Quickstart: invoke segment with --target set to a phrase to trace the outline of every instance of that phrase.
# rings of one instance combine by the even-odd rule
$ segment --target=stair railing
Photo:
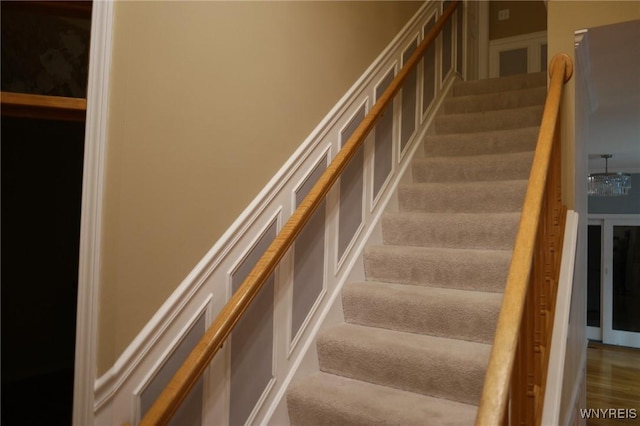
[[[242,284],[229,300],[200,340],[140,422],[140,425],[167,425],[185,398],[204,372],[215,355],[225,342],[233,329],[304,227],[363,143],[397,93],[399,92],[406,78],[419,63],[428,47],[436,40],[442,29],[458,7],[460,0],[447,1],[448,6],[403,67],[341,149],[298,207],[293,213]]]
[[[553,326],[558,279],[561,259],[566,209],[561,200],[561,172],[560,107],[563,85],[572,77],[573,63],[566,54],[558,54],[552,60],[549,68],[550,82],[529,180],[494,340],[476,420],[478,426],[511,424],[524,425],[540,424]]]

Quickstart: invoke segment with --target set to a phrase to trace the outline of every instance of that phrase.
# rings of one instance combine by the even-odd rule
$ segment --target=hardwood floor
[[[606,425],[640,425],[640,350],[636,349],[609,346],[590,342],[587,352],[587,408],[592,409],[626,409],[635,411],[620,412],[623,416],[630,417],[623,419],[604,418],[587,420],[587,425],[601,426]]]

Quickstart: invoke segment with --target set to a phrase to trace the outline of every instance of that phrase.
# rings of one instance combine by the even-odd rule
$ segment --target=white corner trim
[[[560,414],[567,340],[573,283],[573,279],[578,233],[578,213],[570,209],[566,214],[565,233],[564,237],[556,303],[549,362],[548,367],[546,388],[544,396],[542,420],[541,424],[545,425],[560,424]]]
[[[73,425],[78,426],[93,424],[94,414],[94,380],[96,375],[97,355],[98,308],[101,256],[102,213],[104,186],[104,170],[109,108],[109,90],[113,20],[113,1],[99,1],[93,3],[92,14],[85,134],[81,214],[77,305],[73,415]]]

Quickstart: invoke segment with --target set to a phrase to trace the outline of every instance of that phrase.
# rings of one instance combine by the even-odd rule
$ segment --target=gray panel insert
[[[456,70],[459,75],[463,75],[463,18],[464,4],[460,4],[456,10],[457,18],[456,41]]]
[[[272,275],[266,282],[237,324],[231,336],[231,378],[230,415],[229,424],[233,426],[244,425],[248,417],[273,377],[273,348],[274,276]],[[232,291],[236,291],[248,275],[275,237],[277,233],[277,221],[274,219],[257,243],[238,267],[232,274]]]
[[[294,247],[294,276],[291,331],[292,340],[297,334],[319,296],[324,286],[325,240],[325,228],[326,202],[323,201],[297,238]],[[300,204],[325,170],[327,162],[326,154],[316,166],[296,193],[296,207]]]
[[[341,176],[340,181],[339,237],[338,238],[338,258],[341,259],[356,233],[362,222],[363,192],[364,144],[363,144],[346,167]],[[341,145],[342,147],[365,117],[365,105],[363,105],[355,114],[341,134]]]
[[[517,49],[501,51],[499,54],[499,74],[501,77],[527,73],[528,67],[528,51],[526,47]]]
[[[178,369],[186,359],[199,340],[204,335],[206,325],[204,313],[202,313],[189,330],[181,341],[170,355],[154,377],[140,395],[140,407],[141,417],[143,417],[163,390]],[[203,394],[203,379],[201,378],[185,399],[172,419],[169,424],[176,426],[200,426],[202,422]]]
[[[400,142],[402,152],[416,129],[416,112],[417,108],[416,104],[417,100],[417,70],[415,67],[407,76],[403,85],[402,92],[402,105],[401,128],[401,135]],[[407,62],[417,47],[417,39],[403,53],[403,64]]]
[[[393,101],[387,107],[378,121],[375,128],[374,155],[374,171],[373,194],[374,198],[377,197],[392,169],[393,131],[393,118],[394,114]],[[392,69],[382,80],[376,90],[376,99],[379,99],[392,82],[395,76],[395,70]]]
[[[435,98],[436,86],[436,43],[432,43],[426,50],[423,56],[423,65],[424,69],[423,84],[423,100],[422,113],[424,114],[431,105]],[[426,36],[430,30],[434,27],[436,20],[435,16],[424,26],[424,35]]]
[[[453,42],[453,25],[451,20],[448,20],[443,27],[441,35],[442,45],[442,83],[452,68]],[[447,4],[444,4],[443,7],[446,8]]]

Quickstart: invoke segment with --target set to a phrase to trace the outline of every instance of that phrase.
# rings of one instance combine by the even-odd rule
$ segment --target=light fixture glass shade
[[[609,154],[600,155],[605,161],[605,173],[596,173],[588,175],[588,195],[593,196],[619,196],[628,195],[629,191],[631,188],[631,175],[624,173],[608,173],[608,159],[613,156]]]
[[[588,195],[593,196],[619,196],[628,195],[629,191],[631,188],[631,178],[629,174],[621,173],[597,173],[589,175],[588,180]]]

